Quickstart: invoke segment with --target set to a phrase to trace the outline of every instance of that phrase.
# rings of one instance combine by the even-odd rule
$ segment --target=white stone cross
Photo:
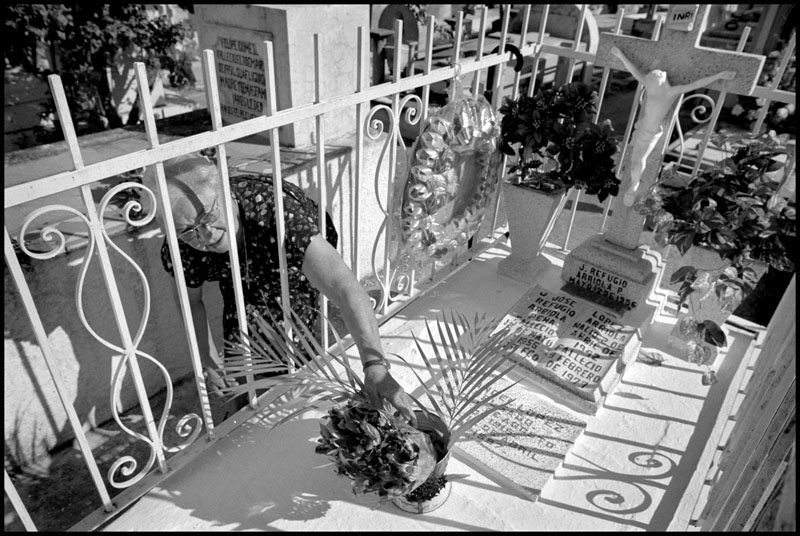
[[[614,69],[632,71],[641,84],[647,74],[648,81],[645,85],[645,100],[627,150],[625,161],[620,169],[621,186],[620,195],[614,200],[613,211],[605,238],[612,243],[628,249],[634,249],[639,246],[644,218],[631,207],[633,194],[644,195],[658,177],[668,136],[664,135],[668,130],[681,93],[703,87],[739,94],[750,94],[754,89],[765,60],[764,56],[700,47],[698,42],[706,26],[710,5],[671,5],[658,41],[635,37],[602,33],[599,41],[596,64]],[[649,79],[661,75],[657,96],[656,82]],[[652,88],[653,96],[648,104],[647,88]],[[653,112],[661,118],[660,124],[651,116]],[[667,80],[662,79],[665,72]]]

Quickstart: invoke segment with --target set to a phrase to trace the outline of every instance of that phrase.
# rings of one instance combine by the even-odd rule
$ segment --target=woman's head
[[[233,233],[228,232],[224,216],[223,191],[216,166],[203,157],[187,155],[163,162],[174,225],[179,239],[195,249],[220,253],[228,251],[230,247],[230,236],[238,231],[238,213],[234,210],[235,229]],[[155,182],[155,166],[151,166],[146,173],[153,188]],[[159,218],[163,218],[164,210],[158,212]]]

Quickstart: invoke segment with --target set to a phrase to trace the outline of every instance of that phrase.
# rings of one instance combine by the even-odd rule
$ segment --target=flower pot
[[[498,270],[500,274],[525,283],[534,283],[542,271],[551,263],[539,253],[555,222],[557,216],[566,199],[567,190],[563,188],[550,192],[545,192],[532,188],[504,182],[503,192],[509,228],[511,247],[511,254],[499,263]]]
[[[439,482],[444,476],[450,457],[450,451],[445,449],[450,438],[450,433],[442,419],[430,412],[427,417],[423,412],[416,410],[417,424],[418,429],[429,434],[437,453],[437,462],[433,470],[426,480],[415,486],[410,493],[403,497],[392,499],[393,504],[403,511],[422,514],[434,510],[443,504],[449,496],[451,491],[451,483],[447,482],[432,496],[423,500],[413,500],[414,496],[422,494],[426,495],[429,490],[435,491],[439,486]]]

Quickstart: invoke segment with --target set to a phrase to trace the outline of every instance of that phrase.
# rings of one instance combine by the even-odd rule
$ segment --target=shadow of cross
[[[619,70],[629,70],[620,59],[610,51],[616,46],[628,60],[643,76],[656,69],[666,72],[668,83],[673,87],[690,85],[704,78],[728,71],[737,73],[732,80],[716,80],[704,86],[712,89],[747,95],[752,94],[765,60],[764,56],[709,48],[699,46],[699,41],[707,23],[709,5],[685,5],[677,4],[670,7],[658,40],[603,33],[599,40],[596,65]],[[614,200],[613,211],[605,237],[609,242],[628,249],[639,247],[644,218],[634,208],[623,203],[623,193],[630,187],[633,147],[638,142],[653,141],[640,177],[637,193],[642,196],[656,180],[662,161],[665,147],[669,137],[646,129],[640,129],[637,121],[620,171],[621,187],[619,196]],[[681,99],[676,96],[672,105],[667,108],[661,123],[661,133],[667,133]],[[643,108],[639,114],[640,119],[648,106],[646,90]]]

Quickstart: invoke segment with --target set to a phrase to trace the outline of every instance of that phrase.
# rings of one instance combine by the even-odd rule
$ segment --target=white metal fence
[[[516,97],[526,78],[528,94],[533,94],[540,57],[555,56],[567,60],[569,74],[579,65],[594,65],[594,54],[578,50],[588,5],[584,5],[572,48],[547,45],[542,41],[548,13],[546,8],[539,27],[539,42],[525,42],[531,5],[525,6],[521,36],[517,45],[523,57],[534,59],[531,75],[515,73],[512,80],[503,80],[503,67],[514,58],[510,52],[483,53],[487,8],[482,8],[476,57],[462,58],[463,14],[458,15],[451,65],[434,69],[432,63],[434,18],[427,19],[428,34],[421,48],[426,59],[422,73],[403,77],[400,54],[395,54],[392,70],[395,80],[372,87],[368,82],[369,42],[366,28],[359,28],[356,60],[358,73],[355,93],[322,100],[319,63],[325,59],[315,35],[314,48],[316,103],[277,112],[274,61],[271,43],[265,41],[268,106],[264,115],[230,125],[222,125],[213,51],[204,50],[202,58],[212,130],[174,141],[160,144],[143,63],[135,66],[149,148],[85,166],[59,76],[48,78],[74,169],[20,185],[5,188],[5,209],[77,188],[83,200],[82,211],[66,205],[47,205],[28,214],[17,242],[25,255],[40,259],[51,259],[64,250],[64,235],[57,227],[45,226],[41,235],[54,246],[44,253],[27,250],[23,238],[29,225],[42,215],[63,210],[79,218],[88,229],[89,241],[76,294],[76,311],[86,329],[111,352],[124,356],[115,367],[110,391],[116,392],[127,377],[134,385],[145,423],[146,433],[132,431],[119,418],[112,395],[112,412],[120,428],[147,445],[149,456],[144,464],[127,455],[116,460],[103,478],[81,422],[67,394],[59,369],[59,356],[53,351],[8,229],[7,221],[3,231],[6,262],[78,445],[97,492],[101,506],[83,526],[97,526],[233,428],[232,422],[214,423],[211,413],[195,333],[190,327],[185,331],[201,413],[181,416],[175,430],[182,443],[165,445],[164,434],[171,407],[173,380],[157,358],[139,349],[150,308],[150,289],[144,272],[110,239],[103,222],[105,208],[114,196],[127,189],[136,189],[153,206],[158,195],[165,210],[166,237],[175,267],[175,280],[184,326],[193,326],[176,235],[166,191],[163,161],[215,146],[225,191],[224,214],[230,228],[233,219],[225,144],[256,134],[269,133],[276,192],[281,190],[281,152],[278,143],[278,128],[313,117],[316,122],[317,162],[321,219],[327,206],[324,119],[328,112],[345,108],[356,110],[353,174],[356,193],[371,175],[376,178],[373,193],[385,215],[375,241],[384,240],[383,259],[373,259],[376,279],[380,281],[381,295],[376,304],[376,315],[386,318],[424,290],[425,285],[395,282],[390,259],[392,189],[377,191],[379,169],[365,169],[363,151],[368,136],[376,140],[381,131],[374,118],[381,109],[389,116],[388,128],[383,131],[385,160],[377,165],[395,171],[398,161],[406,157],[399,125],[404,119],[418,125],[428,114],[431,85],[444,81],[472,76],[472,92],[478,94],[484,87],[488,68],[498,67],[492,83],[492,105],[498,109],[504,96]],[[120,279],[108,256],[119,253],[138,275],[144,292],[144,314],[135,330],[131,330],[119,288],[132,282]],[[108,294],[120,339],[108,340],[94,332],[83,311],[82,293],[101,292]],[[108,191],[98,204],[92,197],[91,186],[102,179],[127,173],[145,166],[155,166],[158,184],[155,193],[137,182],[124,182]],[[159,367],[167,386],[167,402],[161,416],[154,415],[140,367],[144,361]],[[230,251],[236,302],[242,331],[247,331],[237,249],[234,245]],[[489,236],[473,242],[473,250],[503,237],[504,227],[497,228],[500,190],[486,219]],[[6,472],[4,489],[28,529],[36,529]],[[152,222],[154,212],[133,219],[131,215],[149,203],[130,202],[125,209],[127,224],[137,228]],[[85,288],[86,269],[96,257],[103,275],[104,288]],[[759,87],[755,95],[771,100],[794,103],[794,93]],[[276,213],[281,264],[285,267],[282,197],[276,196]],[[715,103],[700,153],[705,149],[724,100],[724,94]],[[603,67],[600,84],[601,108],[611,72]],[[284,308],[291,305],[285,268],[281,280]],[[507,42],[510,9],[506,8],[499,43]],[[428,283],[458,268],[454,263],[434,273]],[[576,218],[580,192],[576,190],[569,227]],[[629,138],[636,110],[632,108],[623,139]],[[365,252],[357,248],[350,259],[354,266]],[[401,20],[397,20],[394,35],[403,36]],[[391,103],[373,106],[374,101],[388,98]],[[794,38],[785,56],[794,55]],[[570,236],[568,232],[562,249],[568,250]],[[614,31],[620,33],[623,11]],[[408,113],[414,102],[420,114]],[[468,262],[469,255],[458,255],[460,262]],[[327,306],[323,296],[320,306],[324,314]]]

